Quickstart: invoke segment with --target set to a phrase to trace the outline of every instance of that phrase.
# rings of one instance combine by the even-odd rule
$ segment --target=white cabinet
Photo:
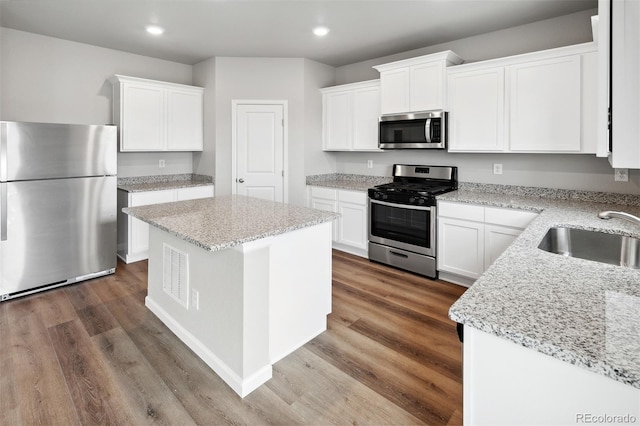
[[[543,153],[592,153],[596,152],[597,56],[595,43],[583,44],[448,68],[449,152],[520,152]]]
[[[490,68],[450,73],[448,81],[449,106],[449,151],[482,152],[500,152],[504,150],[505,128],[505,72],[504,67],[488,67]]]
[[[380,114],[380,88],[379,79],[365,82],[337,86],[321,89],[323,100],[323,151],[378,151],[378,121]]]
[[[537,215],[537,213],[519,210],[480,206],[472,204],[438,201],[438,244],[437,261],[440,278],[462,285],[470,285],[497,259]]]
[[[113,121],[119,128],[120,150],[124,152],[165,151],[201,151],[203,147],[203,88],[131,77],[116,75],[110,79],[113,85]]]
[[[149,225],[122,212],[123,208],[187,200],[210,197],[214,197],[214,185],[205,185],[203,186],[141,192],[130,192],[118,190],[117,200],[118,210],[118,256],[127,263],[148,259],[149,239]]]
[[[611,167],[640,169],[640,3],[636,0],[599,0],[599,26],[598,35],[600,69],[599,100],[598,156],[608,156]],[[608,110],[611,114],[611,127],[608,132]]]
[[[536,351],[525,346],[465,325],[464,330],[463,361],[463,424],[468,425],[563,425],[587,423],[598,424],[619,423],[636,424],[640,415],[640,389],[554,357]],[[619,420],[606,420],[618,415]]]
[[[564,151],[580,151],[581,147],[581,58],[579,54],[565,57],[534,61],[510,66],[510,150],[515,151],[541,151],[545,152]]]
[[[309,199],[308,204],[311,208],[340,213],[340,217],[333,223],[333,247],[337,249],[368,258],[368,233],[367,226],[368,213],[367,196],[366,192],[327,188],[323,187],[309,186],[308,195]]]
[[[450,51],[437,53],[375,66],[373,67],[380,72],[381,90],[381,113],[385,114],[440,109],[445,109],[446,91],[446,67],[448,66],[462,63],[462,59]]]

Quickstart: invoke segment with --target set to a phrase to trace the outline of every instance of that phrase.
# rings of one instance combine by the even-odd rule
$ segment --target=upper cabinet
[[[544,153],[596,153],[597,63],[597,46],[594,42],[584,44],[452,67],[448,69],[449,152],[521,152]]]
[[[612,167],[640,169],[640,3],[636,0],[599,0],[598,42],[599,46],[599,77],[598,150],[598,156],[608,156]]]
[[[203,88],[125,76],[116,75],[110,79],[113,85],[113,114],[115,123],[119,128],[120,150],[124,152],[165,151],[203,151]]]
[[[378,151],[378,121],[380,114],[380,80],[372,80],[359,83],[348,84],[321,89],[323,100],[323,151]]]
[[[381,113],[386,114],[421,111],[428,110],[445,109],[446,93],[446,68],[451,65],[456,65],[463,62],[461,58],[451,51],[442,52],[375,66],[373,67],[380,72],[381,90]]]

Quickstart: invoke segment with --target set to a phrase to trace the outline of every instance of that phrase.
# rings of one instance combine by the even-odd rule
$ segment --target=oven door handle
[[[386,206],[399,208],[404,209],[410,209],[415,210],[426,211],[433,210],[431,209],[435,206],[416,206],[396,203],[392,203],[386,202],[370,199],[370,203],[375,204],[385,205]]]

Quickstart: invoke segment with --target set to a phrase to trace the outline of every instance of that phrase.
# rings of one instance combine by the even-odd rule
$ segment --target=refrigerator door
[[[74,282],[78,278],[116,268],[116,196],[117,176],[99,177],[60,179],[3,183],[6,193],[3,202],[2,210],[6,211],[6,239],[0,241],[0,296],[62,282]]]
[[[71,177],[117,175],[117,126],[10,122],[2,121],[0,125],[0,178],[1,182]]]

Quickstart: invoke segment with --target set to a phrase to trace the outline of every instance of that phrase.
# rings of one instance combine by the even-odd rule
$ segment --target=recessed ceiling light
[[[165,30],[161,27],[156,25],[147,25],[145,28],[147,32],[153,35],[159,35],[163,34]]]
[[[329,33],[329,29],[326,27],[322,26],[318,26],[313,29],[313,33],[317,36],[324,36],[328,34]]]

